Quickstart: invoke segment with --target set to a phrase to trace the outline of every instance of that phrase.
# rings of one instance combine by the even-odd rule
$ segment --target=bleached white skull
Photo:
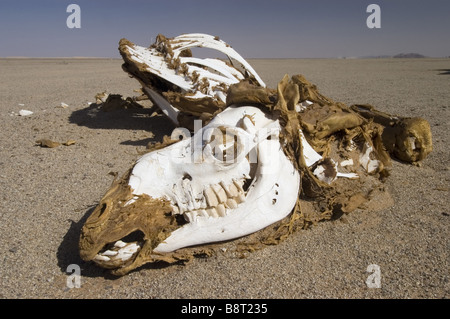
[[[140,158],[132,170],[128,183],[134,196],[124,206],[132,205],[140,196],[147,195],[156,199],[163,199],[170,202],[172,213],[182,215],[185,222],[154,248],[152,253],[167,253],[185,247],[233,239],[255,232],[286,217],[292,210],[296,202],[300,185],[300,176],[283,152],[278,137],[280,129],[278,121],[270,118],[256,107],[230,107],[220,114],[206,126],[193,135],[160,150],[153,151]],[[126,243],[121,240],[129,234],[124,233],[110,248],[100,250],[93,259],[104,267],[113,267],[133,259],[138,255],[145,242]]]
[[[255,232],[283,218],[290,213],[297,199],[300,183],[299,174],[284,154],[278,138],[280,127],[278,122],[266,117],[262,111],[255,107],[239,107],[227,109],[192,137],[170,146],[160,151],[152,152],[142,157],[132,171],[129,183],[135,195],[147,194],[153,197],[164,197],[170,200],[174,212],[183,215],[188,223],[179,228],[155,248],[154,252],[169,252],[183,247],[233,239]]]

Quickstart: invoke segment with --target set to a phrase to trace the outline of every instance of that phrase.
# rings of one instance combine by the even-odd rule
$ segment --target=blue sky
[[[231,45],[246,58],[315,58],[369,56],[416,52],[432,57],[450,56],[450,0],[299,0],[295,1],[237,0],[206,1],[202,0],[131,0],[125,1],[107,0],[58,0],[22,1],[0,0],[0,56],[61,57],[78,56],[101,57],[120,57],[117,49],[119,40],[124,37],[137,44],[146,46],[153,42],[158,33],[171,37],[183,33],[199,32],[216,35]],[[69,29],[66,24],[67,16],[66,7],[72,3],[78,4],[81,9],[81,29]],[[381,9],[381,29],[369,29],[365,23],[369,14],[365,10],[370,3],[378,4]]]

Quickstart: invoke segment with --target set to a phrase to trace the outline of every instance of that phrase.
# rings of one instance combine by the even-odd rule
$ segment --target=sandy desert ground
[[[449,204],[450,174],[449,150],[450,96],[450,59],[296,60],[249,60],[269,87],[275,87],[284,74],[301,74],[317,85],[323,95],[348,104],[369,103],[384,111],[399,115],[424,117],[431,123],[434,149],[421,168],[394,161],[391,175],[386,183],[394,202],[393,207],[375,212],[358,210],[338,220],[323,222],[310,229],[296,232],[281,244],[253,252],[243,259],[225,253],[206,259],[197,259],[187,265],[147,266],[120,278],[112,277],[105,271],[80,259],[77,248],[80,229],[89,214],[109,187],[113,177],[108,173],[117,172],[121,175],[131,166],[148,143],[160,140],[174,128],[166,118],[151,115],[148,110],[122,110],[106,113],[88,105],[97,93],[104,91],[132,97],[140,84],[122,71],[120,59],[0,59],[0,173],[2,204],[0,210],[0,298],[428,298],[450,298],[450,215]],[[81,288],[69,288],[66,283],[70,263],[81,266]],[[381,273],[381,288],[369,288],[365,283],[370,273],[366,271],[370,264],[379,265]],[[44,138],[59,142],[76,141],[75,145],[44,148],[35,145],[35,141]],[[33,111],[32,115],[24,117],[17,115],[21,109]]]

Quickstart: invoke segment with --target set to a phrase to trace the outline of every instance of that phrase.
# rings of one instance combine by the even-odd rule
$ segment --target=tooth
[[[226,192],[225,192],[224,188],[219,185],[212,185],[212,188],[217,196],[218,199],[220,203],[222,203],[226,202],[227,198]]]
[[[126,246],[127,244],[124,242],[120,240],[118,240],[114,245],[114,247],[122,248]]]
[[[97,254],[94,259],[94,260],[101,261],[110,261],[110,258],[109,257]]]
[[[216,209],[217,209],[217,213],[218,213],[220,217],[222,217],[226,216],[226,209],[224,205],[223,204],[219,204],[221,205],[218,205]]]
[[[214,207],[213,208],[209,208],[204,212],[209,216],[218,218],[219,216],[218,210]]]
[[[175,215],[180,214],[180,210],[179,210],[178,206],[174,205],[172,205],[172,215]]]
[[[204,190],[204,195],[207,202],[207,205],[210,207],[214,207],[218,205],[219,203],[217,198],[212,188],[210,187],[209,187]]]
[[[131,243],[124,247],[120,249],[119,249],[116,259],[126,260],[130,258],[133,254],[139,250],[140,246],[135,243]]]
[[[235,199],[238,204],[243,203],[246,199],[246,198],[245,194],[241,193],[235,198]]]
[[[183,214],[186,221],[191,222],[195,221],[195,218],[193,212],[186,212]]]
[[[239,190],[233,183],[229,185],[228,188],[229,197],[235,197],[239,195]]]
[[[234,209],[238,207],[238,203],[236,202],[237,201],[231,198],[230,197],[227,201],[227,203],[226,203],[229,208]]]
[[[198,206],[198,209],[203,209],[207,208],[207,204],[205,198],[203,198],[205,197],[201,198],[198,204],[199,208]]]
[[[219,183],[221,187],[222,187],[226,194],[228,198],[233,197],[234,197],[230,192],[228,188],[222,180],[220,183]]]
[[[243,180],[239,180],[233,179],[233,182],[234,184],[237,188],[239,192],[244,192],[244,191],[242,187],[243,183]]]
[[[101,256],[114,256],[118,254],[118,252],[117,251],[107,250],[101,254],[103,255]]]
[[[194,214],[194,215],[202,217],[207,217],[211,215],[207,212],[207,210],[202,209],[200,210],[191,212]]]

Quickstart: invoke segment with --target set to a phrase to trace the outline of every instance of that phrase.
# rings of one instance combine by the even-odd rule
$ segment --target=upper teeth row
[[[175,204],[173,214],[183,214],[186,220],[190,222],[194,221],[198,216],[207,217],[222,217],[226,215],[228,208],[233,209],[245,200],[245,192],[243,188],[244,179],[240,180],[235,179],[229,186],[222,182],[218,184],[213,184],[205,188],[203,195],[206,202],[206,206],[196,210],[181,212]]]
[[[113,248],[97,254],[93,260],[99,261],[103,261],[118,260],[125,261],[129,259],[135,253],[139,250],[140,246],[136,243],[126,243],[120,240],[115,243]]]

